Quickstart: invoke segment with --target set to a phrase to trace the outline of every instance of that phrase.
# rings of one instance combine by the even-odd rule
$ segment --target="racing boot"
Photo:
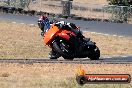
[[[50,50],[49,57],[51,59],[56,59],[60,57],[60,55],[53,50],[51,52]]]
[[[42,30],[41,34],[42,38],[44,36],[44,32]]]

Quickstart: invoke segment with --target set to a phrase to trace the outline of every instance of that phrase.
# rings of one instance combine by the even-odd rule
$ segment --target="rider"
[[[50,22],[48,18],[44,16],[40,16],[40,18],[38,20],[38,25],[42,32],[41,33],[41,34],[43,37],[44,33],[48,31],[49,28],[50,30]]]
[[[56,25],[60,30],[62,27],[66,27],[67,30],[70,30],[75,33],[78,37],[83,38],[85,37],[80,33],[82,32],[78,31],[76,25],[72,23],[68,23],[63,21],[53,22],[50,22],[48,18],[44,16],[41,16],[38,21],[38,25],[41,30],[42,30],[41,35],[43,36],[45,32],[47,32],[50,28],[50,26],[54,23],[55,23],[55,27]],[[55,59],[59,57],[61,55],[58,55],[52,48],[52,50],[49,54],[49,58],[51,59]]]

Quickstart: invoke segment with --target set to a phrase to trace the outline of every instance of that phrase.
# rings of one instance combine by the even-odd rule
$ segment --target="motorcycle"
[[[85,38],[85,37],[82,39],[78,37],[75,33],[62,27],[61,29],[59,28],[54,24],[52,24],[50,28],[44,35],[44,43],[50,47],[50,48],[54,49],[57,53],[58,54],[64,58],[64,59],[73,60],[75,58],[85,58],[87,57],[91,59],[92,60],[98,60],[100,56],[100,51],[98,47],[97,47],[95,42],[92,42],[89,38]],[[78,30],[80,31],[79,27]]]

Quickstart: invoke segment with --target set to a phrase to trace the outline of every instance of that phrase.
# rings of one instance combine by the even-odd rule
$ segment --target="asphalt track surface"
[[[100,60],[91,60],[87,58],[82,58],[84,59],[80,58],[76,58],[72,61],[73,60],[66,60],[62,59],[62,58],[57,60],[57,59],[52,60],[48,59],[37,59],[39,58],[35,59],[0,59],[0,63],[6,63],[4,62],[9,63],[15,63],[26,64],[41,63],[60,63],[75,64],[132,64],[132,56],[122,57],[118,56],[120,57],[115,57],[107,58],[109,57],[103,58],[98,59]]]
[[[120,23],[110,23],[106,22],[90,21],[75,20],[69,19],[56,19],[59,20],[63,20],[68,22],[72,22],[76,24],[81,27],[81,30],[86,31],[94,32],[99,33],[111,35],[114,35],[128,37],[132,37],[132,24]],[[132,64],[132,56],[120,56],[116,57],[101,57],[100,60],[90,60],[86,58],[78,59],[79,58],[72,60],[74,61],[63,60],[65,59],[61,60],[57,60],[43,59],[0,59],[0,63],[6,62],[7,63],[21,63],[25,64],[40,63],[67,63],[84,64],[98,64],[102,63],[111,64]],[[23,15],[7,14],[0,14],[0,21],[7,21],[21,23],[36,25],[37,25],[37,23],[38,17],[36,16],[27,16]]]
[[[115,35],[119,36],[132,37],[132,24],[120,23],[112,23],[106,22],[90,21],[75,20],[69,19],[56,19],[59,20],[63,20],[68,22],[72,22],[81,27],[81,30],[86,31],[101,33],[106,34]],[[0,20],[5,20],[14,22],[23,23],[29,24],[33,24],[37,25],[37,23],[38,17],[36,16],[27,16],[23,15],[7,14],[0,14]]]

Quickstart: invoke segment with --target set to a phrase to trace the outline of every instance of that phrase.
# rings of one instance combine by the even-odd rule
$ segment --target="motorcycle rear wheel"
[[[74,58],[74,50],[70,44],[71,43],[67,43],[69,42],[63,39],[61,40],[64,42],[60,42],[60,40],[56,41],[53,42],[53,46],[54,50],[58,53],[65,59],[69,60],[73,60]]]
[[[96,45],[96,49],[91,51],[92,54],[88,57],[92,60],[98,60],[100,56],[100,51],[98,47]]]

